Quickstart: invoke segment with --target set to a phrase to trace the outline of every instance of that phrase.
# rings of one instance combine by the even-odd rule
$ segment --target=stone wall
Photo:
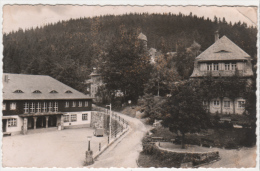
[[[91,114],[91,122],[90,126],[93,128],[104,128],[104,130],[105,134],[109,135],[110,127],[109,129],[110,117],[111,115],[111,134],[112,138],[117,136],[119,133],[123,132],[124,128],[128,127],[128,123],[115,112],[112,112],[110,116],[109,111],[103,108],[99,108],[101,109],[95,109],[100,111],[92,111]]]
[[[155,144],[157,143],[146,143],[148,144],[143,144],[143,152],[146,154],[151,155],[155,155],[157,159],[163,161],[167,160],[169,161],[170,160],[175,163],[177,167],[182,167],[184,163],[189,163],[191,164],[190,167],[195,167],[202,164],[209,163],[215,160],[219,160],[219,153],[218,151],[212,152],[175,152],[160,148]]]

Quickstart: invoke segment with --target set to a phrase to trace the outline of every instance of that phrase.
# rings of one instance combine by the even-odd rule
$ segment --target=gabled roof
[[[234,43],[229,39],[225,36],[224,36],[218,40],[212,45],[197,57],[195,58],[199,61],[197,62],[206,61],[207,61],[234,60],[248,60],[250,57],[250,55],[249,55]]]
[[[34,75],[18,74],[4,73],[3,76],[2,80],[3,86],[3,99],[6,100],[46,100],[73,99],[92,99],[92,98],[68,86],[53,78],[49,76],[43,75]],[[24,93],[15,93],[16,90],[20,90]],[[40,93],[32,93],[36,91],[36,90],[42,92]],[[69,89],[72,93],[66,93]],[[54,91],[58,92],[56,93],[50,93]]]

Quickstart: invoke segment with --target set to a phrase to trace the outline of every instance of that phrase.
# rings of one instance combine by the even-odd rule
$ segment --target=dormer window
[[[42,91],[36,90],[32,92],[37,94],[38,92],[38,94],[43,92],[40,92]]]
[[[25,93],[21,90],[16,90],[12,93]]]
[[[50,93],[59,93],[55,90],[51,90],[53,91],[50,91]]]
[[[68,90],[64,93],[73,93],[69,90]]]
[[[221,50],[217,52],[214,53],[230,53],[230,52],[225,50]]]

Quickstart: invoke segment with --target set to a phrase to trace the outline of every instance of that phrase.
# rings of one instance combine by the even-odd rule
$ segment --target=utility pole
[[[109,136],[110,140],[112,136],[112,131],[111,133],[112,129],[111,130],[112,126],[112,122],[111,124],[112,120],[112,116],[111,113],[112,115],[111,108],[111,102],[110,105],[106,105],[106,107],[110,107],[110,118],[109,129],[110,130],[109,133],[110,131]]]

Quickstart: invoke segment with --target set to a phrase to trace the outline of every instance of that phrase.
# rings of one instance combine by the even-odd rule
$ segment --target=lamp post
[[[92,136],[87,136],[88,144],[88,151],[86,151],[85,161],[84,164],[85,166],[90,165],[94,163],[93,156],[93,151],[91,151],[90,147],[90,143]]]
[[[112,123],[112,118],[111,113],[112,115],[111,109],[112,105],[111,107],[111,102],[110,105],[106,105],[106,107],[110,107],[110,116],[109,129],[109,137],[111,140],[112,132],[111,134],[112,129],[111,128],[112,126],[111,121]]]
[[[88,151],[90,151],[90,143],[92,136],[87,136],[88,144]]]

